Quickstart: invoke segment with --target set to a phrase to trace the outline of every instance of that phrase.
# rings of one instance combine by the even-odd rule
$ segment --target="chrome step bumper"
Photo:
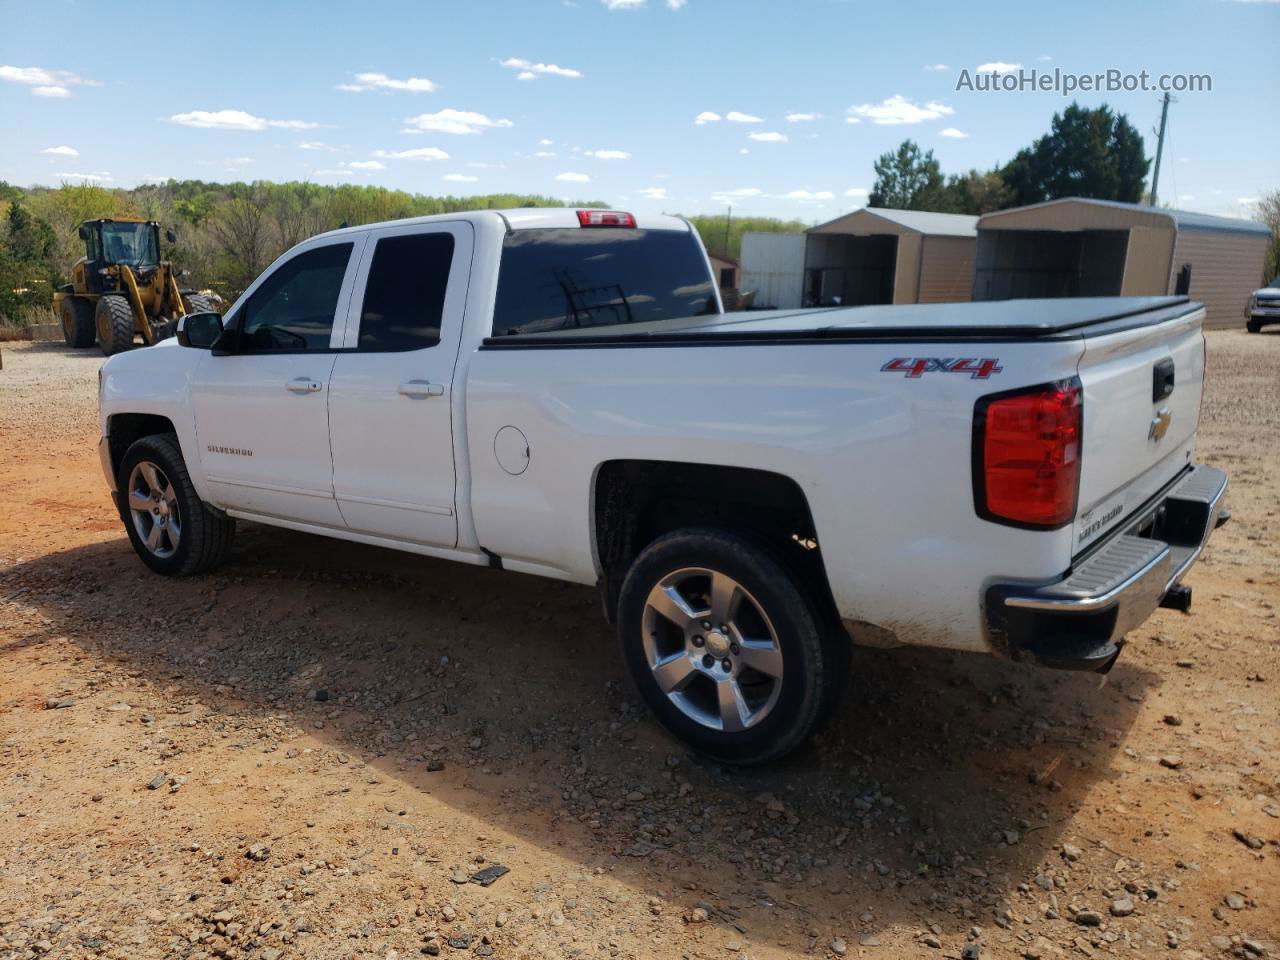
[[[1012,658],[1063,669],[1108,670],[1119,654],[1125,634],[1140,625],[1169,597],[1167,605],[1186,610],[1191,594],[1178,583],[1200,555],[1211,533],[1229,516],[1222,507],[1229,479],[1222,470],[1197,464],[1128,523],[1107,538],[1059,580],[1041,584],[995,584],[985,595],[987,628],[994,647]]]

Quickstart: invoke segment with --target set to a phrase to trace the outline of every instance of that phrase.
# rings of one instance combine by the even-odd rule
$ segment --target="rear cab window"
[[[600,330],[719,314],[720,310],[713,278],[700,245],[691,230],[559,227],[515,230],[506,236],[500,265],[492,335],[504,337],[564,331]]]

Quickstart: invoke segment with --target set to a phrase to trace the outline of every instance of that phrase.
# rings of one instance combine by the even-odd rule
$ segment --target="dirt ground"
[[[843,710],[810,748],[771,769],[744,771],[707,764],[662,733],[631,694],[592,590],[242,524],[232,561],[214,574],[177,582],[150,575],[130,551],[95,458],[97,353],[44,344],[4,345],[0,390],[0,957],[313,958],[441,956],[678,958],[909,957],[983,958],[1280,956],[1280,517],[1280,331],[1271,335],[1212,332],[1200,459],[1230,471],[1232,516],[1187,580],[1196,593],[1192,616],[1162,610],[1137,632],[1109,677],[1063,674],[977,656],[925,650],[857,650]],[[510,869],[488,887],[469,878],[494,863]]]

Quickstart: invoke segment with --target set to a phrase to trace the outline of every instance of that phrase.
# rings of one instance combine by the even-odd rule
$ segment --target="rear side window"
[[[358,349],[362,351],[382,352],[414,350],[433,346],[439,342],[446,291],[454,252],[454,238],[449,232],[388,237],[378,240],[367,282],[360,320]]]
[[[512,232],[505,240],[498,281],[493,334],[497,336],[620,325],[694,317],[718,312],[713,280],[700,247],[690,231],[594,228],[558,228]]]
[[[255,292],[244,307],[239,348],[244,352],[307,351],[328,349],[338,300],[353,244],[344,243],[324,246],[302,253],[288,261],[269,276]]]

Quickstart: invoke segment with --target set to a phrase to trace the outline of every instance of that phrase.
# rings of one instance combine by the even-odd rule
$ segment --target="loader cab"
[[[148,272],[159,264],[159,224],[153,221],[119,220],[103,218],[82,223],[78,234],[85,243],[84,277],[86,285],[91,292],[101,293],[115,290],[119,282],[116,270],[104,275],[103,270],[118,265],[128,265],[135,274]]]

